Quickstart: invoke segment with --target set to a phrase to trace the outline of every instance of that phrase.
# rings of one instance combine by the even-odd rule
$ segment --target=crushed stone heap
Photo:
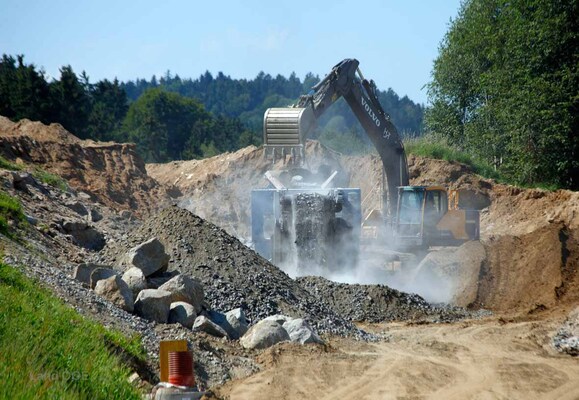
[[[369,285],[338,283],[316,276],[297,277],[297,282],[321,300],[331,306],[333,310],[346,319],[355,322],[362,321],[375,323],[388,321],[408,321],[451,322],[466,318],[476,318],[489,314],[483,310],[471,312],[459,307],[455,307],[447,305],[432,305],[418,295],[401,292],[384,285]]]
[[[127,250],[153,237],[157,238],[164,244],[166,252],[171,256],[168,269],[199,279],[204,285],[207,301],[212,309],[222,311],[242,307],[252,323],[275,314],[283,314],[308,320],[319,333],[364,336],[353,324],[335,313],[329,306],[306,290],[279,269],[218,227],[184,209],[174,206],[163,210],[150,218],[122,239],[104,249],[99,256],[97,262],[115,265],[120,261]]]

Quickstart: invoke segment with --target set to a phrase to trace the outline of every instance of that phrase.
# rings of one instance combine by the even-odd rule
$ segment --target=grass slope
[[[119,333],[110,331],[99,325],[84,318],[12,267],[0,262],[0,399],[30,399],[34,398],[65,399],[93,399],[106,398],[139,399],[140,395],[137,389],[127,382],[127,378],[130,372],[115,354],[120,351],[143,359],[144,353],[138,338],[127,339]]]

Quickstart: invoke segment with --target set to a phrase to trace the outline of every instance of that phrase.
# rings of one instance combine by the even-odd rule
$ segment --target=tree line
[[[59,79],[47,80],[43,71],[38,69],[32,64],[26,64],[22,55],[15,57],[4,55],[0,61],[0,114],[15,121],[25,118],[48,123],[58,122],[79,138],[106,141],[135,142],[139,152],[147,162],[165,162],[170,160],[198,158],[209,156],[259,142],[258,137],[247,130],[239,119],[213,115],[198,101],[156,88],[148,90],[132,103],[121,83],[115,78],[112,82],[106,79],[92,84],[84,71],[78,76],[69,65],[61,67]]]
[[[540,182],[557,187],[579,189],[579,25],[579,2],[570,0],[468,0],[462,3],[458,16],[452,23],[441,45],[433,70],[433,79],[429,85],[429,98],[431,105],[426,111],[425,121],[426,129],[447,139],[450,143],[491,164],[507,178],[518,183],[529,184]]]
[[[105,141],[134,142],[146,162],[165,162],[171,160],[199,158],[237,149],[252,144],[261,144],[263,115],[267,108],[288,106],[319,81],[319,77],[308,73],[302,81],[293,73],[288,79],[278,74],[275,78],[261,71],[254,79],[233,79],[220,72],[215,77],[208,71],[196,79],[182,79],[168,71],[163,77],[123,82],[103,80],[92,84],[85,72],[76,75],[71,66],[63,66],[57,79],[47,79],[46,74],[34,65],[25,63],[23,55],[14,56],[4,55],[0,61],[0,114],[15,121],[26,118],[47,123],[58,122],[79,138]],[[339,102],[320,122],[320,128],[312,133],[312,137],[328,141],[361,142],[364,135],[355,118],[345,103]],[[378,94],[402,131],[415,135],[421,131],[423,106],[414,103],[406,97],[400,98],[391,89]],[[342,148],[347,151],[358,147],[346,145]],[[352,131],[354,135],[345,134]]]

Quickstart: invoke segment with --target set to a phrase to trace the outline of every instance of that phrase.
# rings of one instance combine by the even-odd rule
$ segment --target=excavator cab
[[[432,246],[445,246],[461,244],[467,240],[479,240],[479,212],[475,210],[459,209],[458,192],[454,191],[447,191],[444,187],[434,186],[430,187],[420,186],[404,186],[399,188],[397,216],[395,229],[397,244],[403,248],[422,248]]]

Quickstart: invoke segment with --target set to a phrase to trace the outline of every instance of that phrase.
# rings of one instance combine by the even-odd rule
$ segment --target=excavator
[[[340,98],[344,98],[377,151],[382,161],[383,173],[379,235],[387,239],[390,248],[408,251],[436,246],[456,245],[479,238],[479,211],[461,207],[459,193],[440,186],[410,186],[407,160],[402,140],[390,118],[379,102],[374,81],[365,79],[356,59],[345,59],[333,67],[330,73],[292,106],[284,108],[269,108],[264,115],[264,155],[274,163],[281,161],[290,167],[277,176],[269,170],[266,176],[270,183],[269,188],[252,190],[252,240],[258,253],[278,264],[290,261],[303,264],[303,270],[311,260],[325,268],[338,268],[340,264],[355,262],[364,222],[371,218],[361,218],[361,189],[333,187],[332,180],[336,172],[327,176],[330,171],[311,172],[303,168],[305,157],[305,143],[308,132],[316,126],[316,122],[325,111]]]

